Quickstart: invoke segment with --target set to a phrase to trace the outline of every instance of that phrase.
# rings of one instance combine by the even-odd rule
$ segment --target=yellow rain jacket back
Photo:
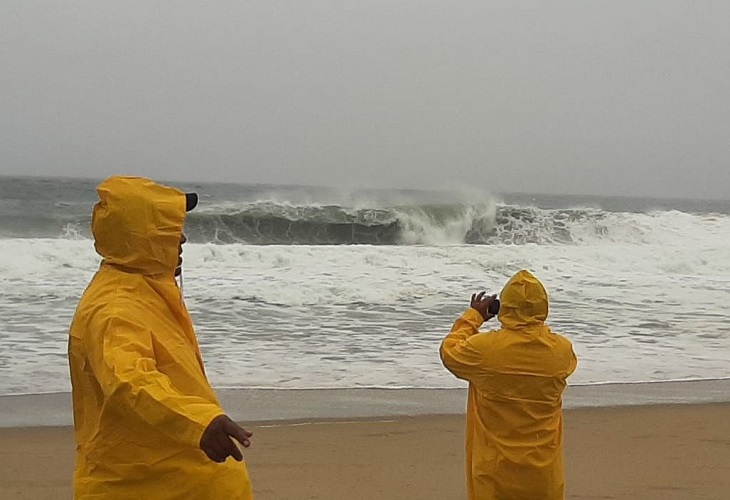
[[[77,445],[73,498],[80,500],[161,500],[206,499],[247,500],[252,498],[246,465],[231,458],[221,464],[210,461],[198,445],[203,431],[215,417],[224,413],[206,377],[194,330],[174,277],[185,214],[185,195],[180,191],[139,178],[113,177],[98,186],[100,201],[94,208],[92,227],[97,251],[103,258],[103,262],[81,299],[70,329],[69,359],[73,393],[74,421]]]
[[[543,285],[528,271],[520,271],[505,286],[501,293],[501,306],[498,318],[502,325],[500,330],[480,334],[478,329],[484,321],[481,314],[471,307],[455,322],[451,331],[442,343],[440,353],[443,363],[454,375],[469,382],[466,446],[467,486],[469,500],[563,500],[564,484],[562,438],[562,396],[568,376],[574,372],[577,362],[570,341],[554,332],[544,323],[548,313],[548,297]]]

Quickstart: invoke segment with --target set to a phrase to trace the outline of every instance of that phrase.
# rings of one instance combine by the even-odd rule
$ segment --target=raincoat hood
[[[501,304],[498,319],[506,329],[523,329],[529,327],[540,327],[548,317],[548,295],[543,285],[536,277],[526,270],[521,270],[512,277],[504,287],[500,295]]]
[[[186,196],[182,191],[158,184],[146,178],[114,176],[104,181],[98,186],[97,191],[100,200],[94,208],[92,219],[92,230],[95,240],[96,251],[104,258],[104,262],[127,272],[149,275],[172,274],[177,266],[180,241],[186,212]]]

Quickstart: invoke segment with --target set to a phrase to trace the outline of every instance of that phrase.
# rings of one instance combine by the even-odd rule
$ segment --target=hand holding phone
[[[485,321],[487,321],[497,315],[501,306],[496,294],[485,296],[487,292],[483,291],[477,294],[473,294],[471,298],[471,307],[479,312]]]

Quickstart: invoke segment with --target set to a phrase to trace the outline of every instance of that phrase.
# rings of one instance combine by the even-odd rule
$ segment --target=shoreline
[[[289,500],[293,498],[316,498],[320,500],[399,500],[410,498],[432,498],[436,500],[461,500],[466,498],[464,476],[464,415],[427,415],[341,421],[244,423],[254,434],[252,445],[245,453],[256,500]],[[676,500],[725,498],[730,487],[726,464],[730,462],[730,403],[712,404],[670,404],[639,406],[572,408],[564,411],[565,437],[566,500],[588,500],[600,498],[619,500]],[[74,436],[71,427],[26,428],[0,429],[0,445],[9,452],[0,455],[0,497],[18,500],[52,500],[71,497],[74,456]]]
[[[443,415],[460,415],[465,412],[466,388],[448,389],[376,389],[354,388],[350,389],[218,389],[217,393],[225,410],[235,420],[246,422],[301,422]],[[564,409],[707,404],[730,402],[730,379],[608,384],[568,386],[564,398]],[[69,392],[27,395],[0,395],[0,428],[47,427],[66,427],[72,424],[71,398]]]

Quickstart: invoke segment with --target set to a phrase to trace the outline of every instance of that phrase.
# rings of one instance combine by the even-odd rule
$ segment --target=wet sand
[[[248,425],[255,433],[253,446],[246,454],[257,500],[313,499],[326,500],[353,500],[464,499],[463,458],[463,415],[374,418],[353,421],[275,422]],[[698,500],[730,498],[730,404],[683,405],[568,409],[565,413],[566,499]],[[0,428],[0,498],[23,500],[70,499],[74,446],[72,430],[68,427]]]

